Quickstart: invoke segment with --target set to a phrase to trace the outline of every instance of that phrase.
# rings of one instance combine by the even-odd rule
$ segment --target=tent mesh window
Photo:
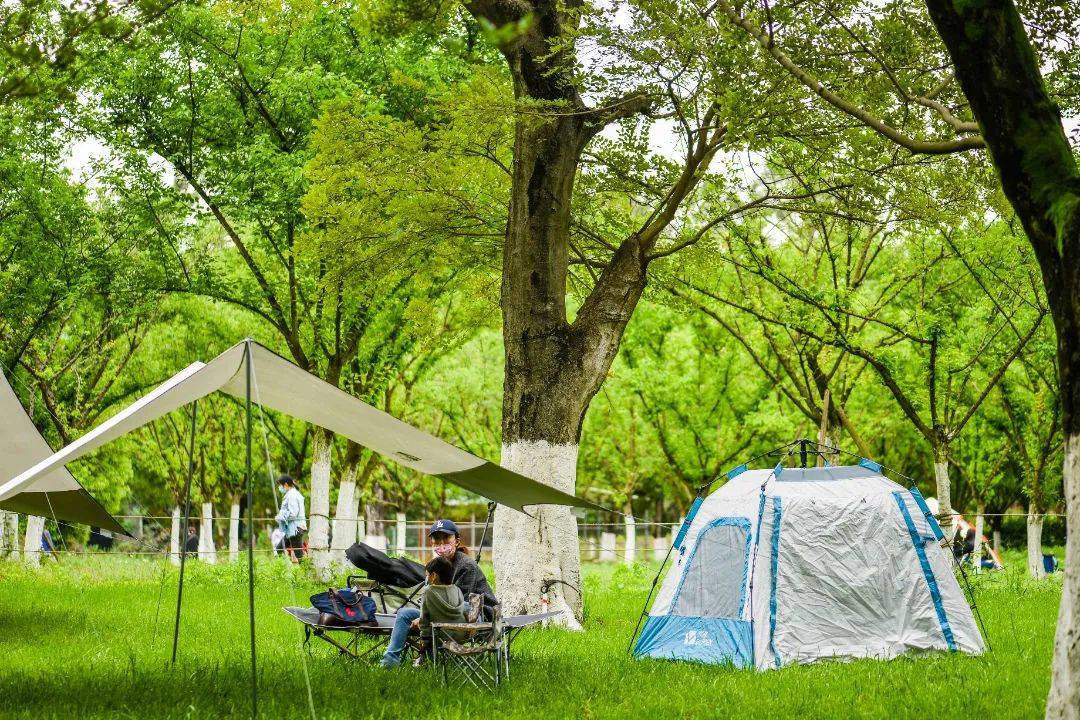
[[[700,536],[691,556],[678,591],[673,614],[681,616],[725,618],[739,618],[741,609],[745,567],[748,547],[748,528],[733,520],[727,522],[723,519],[705,530]]]

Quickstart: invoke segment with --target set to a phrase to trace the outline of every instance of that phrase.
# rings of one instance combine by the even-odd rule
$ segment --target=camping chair
[[[402,607],[407,606],[419,608],[419,595],[425,583],[421,583],[410,587],[397,587],[357,575],[348,575],[346,582],[347,586],[371,596],[375,601],[379,612],[386,614],[393,614]]]
[[[501,613],[501,606],[495,606],[492,622],[431,623],[431,647],[433,664],[441,667],[443,684],[459,687],[469,684],[479,688],[494,690],[509,671],[509,661],[507,637]]]
[[[305,634],[304,645],[310,653],[310,641],[313,636],[336,648],[340,656],[356,659],[380,655],[388,644],[395,621],[395,614],[376,613],[376,625],[357,625],[329,624],[322,622],[321,612],[314,608],[284,607],[283,610],[303,624]],[[418,631],[412,630],[407,640],[403,655],[403,660],[411,653],[420,653],[420,637]]]

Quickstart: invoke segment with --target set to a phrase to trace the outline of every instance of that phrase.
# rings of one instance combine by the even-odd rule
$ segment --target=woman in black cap
[[[429,531],[429,545],[434,553],[451,561],[453,568],[453,584],[457,586],[466,598],[471,594],[481,594],[485,618],[493,617],[492,608],[498,603],[485,576],[474,559],[470,556],[468,548],[461,543],[458,528],[452,520],[441,519],[434,522]],[[410,628],[419,623],[420,612],[416,607],[404,606],[397,611],[394,629],[380,665],[386,669],[399,666]]]

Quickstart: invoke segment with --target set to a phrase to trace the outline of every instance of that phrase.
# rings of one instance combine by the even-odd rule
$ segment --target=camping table
[[[320,624],[320,611],[313,608],[283,607],[284,611],[302,623],[305,631],[305,646],[309,643],[312,636],[321,639],[338,649],[339,653],[357,659],[364,658],[383,648],[388,644],[395,620],[395,614],[376,613],[377,625],[365,625],[349,626]],[[412,629],[407,640],[406,651],[419,649],[419,631]],[[360,652],[359,646],[363,639],[375,640],[370,646]],[[334,633],[345,633],[348,637],[342,643],[334,637]]]

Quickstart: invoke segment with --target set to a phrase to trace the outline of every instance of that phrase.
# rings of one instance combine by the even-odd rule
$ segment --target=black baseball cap
[[[439,519],[434,522],[429,531],[428,536],[430,537],[436,533],[445,533],[455,535],[459,535],[459,529],[453,521],[446,519]]]

